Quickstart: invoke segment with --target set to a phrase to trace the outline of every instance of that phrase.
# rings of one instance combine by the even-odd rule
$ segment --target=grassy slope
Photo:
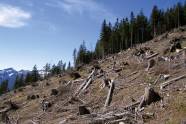
[[[159,52],[159,57],[164,56],[171,56],[176,57],[178,55],[177,60],[173,60],[170,62],[165,61],[156,63],[155,67],[152,68],[147,71],[143,71],[147,68],[147,60],[144,59],[143,62],[138,62],[139,56],[133,56],[132,53],[135,52],[135,49],[131,49],[123,51],[121,55],[117,54],[116,60],[111,60],[108,58],[102,61],[100,61],[100,65],[103,70],[108,73],[110,79],[114,79],[115,85],[111,102],[107,109],[107,113],[121,110],[125,106],[135,102],[130,99],[133,98],[136,102],[144,93],[145,87],[150,85],[156,91],[163,97],[164,108],[160,107],[160,101],[145,107],[144,111],[141,113],[153,113],[155,116],[138,116],[138,120],[149,123],[179,123],[186,118],[186,90],[185,92],[186,84],[186,79],[182,79],[171,84],[164,89],[160,90],[159,85],[165,80],[161,78],[156,85],[152,85],[159,75],[161,73],[171,74],[170,80],[186,73],[186,68],[181,64],[176,68],[171,68],[171,65],[182,62],[182,56],[179,56],[179,53],[174,52],[163,54],[165,49],[171,46],[169,42],[174,37],[180,35],[186,38],[186,32],[178,32],[169,34],[167,39],[163,39],[157,42],[150,41],[146,43],[137,46],[136,49],[147,47],[155,53]],[[64,79],[69,80],[73,80],[67,76],[63,76],[61,77],[53,77],[48,81],[50,85],[46,86],[46,81],[41,81],[37,82],[40,86],[32,87],[31,85],[27,86],[24,90],[16,93],[12,92],[5,94],[0,97],[0,111],[9,106],[5,104],[2,104],[10,99],[20,105],[24,104],[21,109],[15,110],[10,110],[7,114],[14,122],[19,116],[19,123],[25,123],[31,120],[37,123],[45,124],[46,123],[58,123],[67,118],[67,123],[86,123],[91,120],[92,117],[77,116],[78,110],[78,106],[83,104],[93,113],[103,114],[103,109],[109,88],[107,87],[100,91],[101,88],[99,87],[102,82],[102,77],[95,80],[79,97],[84,103],[76,101],[72,104],[68,103],[67,101],[74,93],[78,88],[82,82],[78,82],[65,87],[58,81]],[[43,100],[48,101],[52,103],[52,107],[45,112],[42,111],[42,105],[40,102]],[[52,89],[56,88],[60,85],[63,92],[56,96],[50,96],[51,90]],[[107,67],[112,67],[112,62],[117,62],[116,67],[119,68],[120,66],[124,69],[120,72],[120,76],[113,70]],[[31,100],[27,100],[27,94],[32,94],[39,95],[38,99]],[[87,72],[89,66],[86,66],[87,68],[80,72],[81,76],[85,78],[89,75],[88,70]],[[134,71],[138,71],[138,73],[129,77],[125,78],[126,76]],[[186,43],[184,39],[182,39],[182,47],[186,47]],[[130,64],[125,66],[119,64],[124,61]],[[129,81],[137,77],[138,78],[130,82]],[[64,112],[64,108],[69,110]],[[62,88],[65,88],[69,91],[66,91]]]

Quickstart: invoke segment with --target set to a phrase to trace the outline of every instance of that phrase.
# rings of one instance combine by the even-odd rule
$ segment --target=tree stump
[[[149,68],[151,68],[155,65],[156,61],[154,59],[150,59],[148,62],[148,66],[147,70],[149,70]]]
[[[43,102],[43,110],[44,112],[49,108],[47,107],[51,107],[52,106],[50,102]]]
[[[59,92],[55,89],[51,89],[51,93],[52,91],[51,95],[57,95],[58,93]]]
[[[1,118],[2,122],[6,123],[4,124],[8,123],[9,119],[6,113],[6,111],[3,111],[1,114]]]
[[[146,104],[149,105],[153,102],[157,101],[160,97],[154,90],[154,89],[150,87],[146,87],[145,90],[144,99]]]
[[[82,115],[86,114],[90,114],[90,112],[84,105],[80,105],[79,108],[79,114]]]

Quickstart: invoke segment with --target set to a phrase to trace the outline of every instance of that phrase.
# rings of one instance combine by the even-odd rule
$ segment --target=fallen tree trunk
[[[149,59],[159,54],[158,52],[154,54],[146,58]]]
[[[76,97],[79,93],[80,91],[87,82],[87,78],[80,86],[78,90],[77,90],[73,96],[74,97]]]
[[[80,93],[81,89],[85,86],[87,82],[91,77],[94,73],[95,71],[94,69],[92,72],[84,82],[82,85],[81,83],[81,85],[77,91],[75,93],[73,97],[75,97]]]
[[[143,71],[140,75],[127,82],[128,83],[129,83],[138,78],[142,75]]]
[[[89,79],[89,80],[84,87],[81,92],[82,92],[89,86],[92,81],[92,79]]]
[[[139,72],[136,71],[126,76],[125,78],[127,78]]]
[[[104,107],[103,111],[104,110],[105,110],[108,105],[111,98],[111,96],[114,86],[114,80],[111,80],[110,88],[108,94]]]
[[[176,81],[182,78],[185,78],[186,76],[186,75],[182,75],[182,76],[175,78],[171,80],[165,82],[161,84],[160,85],[160,89],[162,89],[168,85],[173,81]]]
[[[141,103],[141,101],[139,101],[130,105],[126,106],[123,108],[124,110],[130,107],[137,105]]]
[[[156,81],[155,80],[154,85],[156,85],[156,84],[160,78],[161,78],[162,74],[160,74]]]

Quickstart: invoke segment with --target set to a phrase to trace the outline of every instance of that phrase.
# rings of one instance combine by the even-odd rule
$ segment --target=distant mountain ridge
[[[13,88],[13,87],[17,73],[18,74],[19,79],[22,73],[24,78],[24,80],[26,76],[29,71],[30,73],[32,72],[28,70],[24,70],[16,71],[15,69],[11,68],[7,68],[7,69],[0,70],[0,82],[7,80],[8,80],[8,87],[11,91]],[[42,70],[38,70],[38,72],[43,78],[44,76],[44,72]]]
[[[31,71],[27,70],[23,70],[17,71],[16,70],[12,68],[8,68],[6,69],[0,70],[0,82],[7,80],[8,80],[8,87],[11,91],[13,88],[13,87],[17,73],[19,78],[21,75],[22,73],[25,80],[25,78],[27,73]]]

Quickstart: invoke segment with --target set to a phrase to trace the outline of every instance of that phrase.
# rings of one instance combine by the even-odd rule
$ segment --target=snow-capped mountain
[[[23,70],[17,71],[12,68],[6,68],[8,69],[0,70],[0,82],[7,80],[8,80],[8,87],[11,91],[12,90],[15,80],[17,73],[19,78],[21,75],[22,73],[24,78],[25,78],[27,73],[30,71],[26,70]]]

